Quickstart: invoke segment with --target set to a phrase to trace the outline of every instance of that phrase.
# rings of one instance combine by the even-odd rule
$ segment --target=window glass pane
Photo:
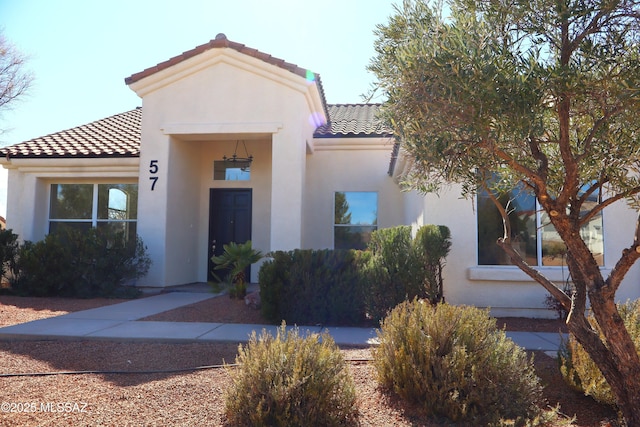
[[[112,235],[118,234],[124,237],[126,242],[135,242],[137,230],[137,226],[136,222],[107,221],[103,222],[97,222],[97,229],[103,231],[108,232]]]
[[[214,180],[245,181],[250,180],[250,162],[236,162],[218,161],[214,161]]]
[[[580,233],[582,238],[588,246],[599,266],[604,266],[604,248],[603,221],[602,212],[600,212],[582,227]],[[595,190],[588,198],[583,205],[581,213],[581,216],[584,216],[598,204],[600,197],[600,190]]]
[[[548,266],[562,266],[567,265],[566,260],[566,246],[562,241],[555,228],[550,222],[549,215],[544,212],[541,215],[542,233],[542,264]],[[581,229],[580,234],[592,253],[598,265],[604,266],[604,253],[603,224],[602,213],[598,213],[586,224]],[[589,211],[597,204],[598,196],[597,190],[583,205],[583,210],[581,214],[584,215]]]
[[[530,265],[537,265],[536,201],[534,196],[522,186],[518,187],[510,191],[503,191],[496,196],[507,212],[510,220],[512,245]],[[506,254],[497,244],[497,240],[503,236],[503,225],[502,218],[497,208],[486,192],[479,192],[477,200],[478,235],[478,265],[512,265],[511,261]]]
[[[344,226],[338,225],[334,227],[334,249],[357,249],[362,250],[366,249],[371,237],[371,233],[378,228],[375,226]]]
[[[589,248],[599,266],[604,266],[604,250],[603,227],[603,223],[602,214],[600,213],[595,216],[585,225],[581,228],[581,236]]]
[[[98,219],[122,220],[137,219],[138,184],[100,184],[98,187]]]
[[[371,225],[377,225],[377,192],[335,192],[335,199],[334,224]]]
[[[377,204],[378,196],[376,192],[336,192],[334,200],[334,249],[366,249],[372,232],[377,229]]]
[[[91,219],[93,199],[93,184],[51,184],[50,212],[50,219]]]
[[[63,228],[67,227],[75,229],[84,232],[89,230],[92,226],[91,221],[81,222],[70,222],[50,221],[49,226],[49,233],[55,233]]]

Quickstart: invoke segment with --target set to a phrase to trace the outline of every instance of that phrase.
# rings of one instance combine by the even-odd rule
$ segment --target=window
[[[214,161],[214,180],[241,181],[245,181],[250,180],[250,162],[239,162],[241,161],[232,162],[221,160],[223,161]]]
[[[70,226],[79,229],[84,230],[94,227],[101,229],[108,229],[124,233],[127,239],[135,239],[136,233],[138,189],[137,184],[51,184],[49,219],[49,233],[53,232],[62,225]]]
[[[533,194],[521,184],[514,189],[495,193],[501,204],[506,208],[510,220],[512,245],[523,257],[529,265],[538,266],[559,266],[566,265],[565,246],[549,219],[548,215],[540,209]],[[483,191],[478,194],[477,203],[478,265],[511,265],[511,260],[495,242],[503,235],[502,217],[487,193]],[[600,213],[581,229],[581,235],[591,250],[599,265],[604,265],[602,215]],[[591,208],[597,201],[600,194],[596,190],[585,204],[585,208]]]
[[[334,249],[365,249],[370,239],[371,233],[377,229],[377,206],[378,196],[376,192],[336,192],[334,200]]]

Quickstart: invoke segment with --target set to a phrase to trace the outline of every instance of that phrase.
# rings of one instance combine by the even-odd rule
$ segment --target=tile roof
[[[140,150],[141,120],[141,107],[136,109],[63,131],[36,138],[0,149],[0,156],[8,158],[61,158],[124,157],[138,157]]]
[[[315,130],[314,137],[319,138],[352,137],[381,137],[391,135],[391,130],[382,123],[377,117],[381,104],[333,104],[328,106],[329,119],[328,123]]]
[[[10,158],[92,158],[115,157],[138,157],[140,150],[142,108],[139,107],[133,110],[119,114],[87,124],[6,147],[0,149],[0,156]],[[315,138],[358,137],[383,137],[392,134],[375,116],[381,104],[328,104],[329,120],[328,124],[319,127],[314,134]]]
[[[326,100],[323,87],[321,81],[320,75],[312,72],[295,64],[289,63],[282,59],[271,56],[271,55],[246,46],[246,45],[228,40],[224,33],[219,33],[215,38],[207,43],[203,44],[149,68],[125,78],[125,83],[129,85],[158,72],[168,68],[211,49],[220,48],[228,48],[233,49],[241,53],[255,58],[284,69],[293,73],[306,79],[311,79],[316,82],[323,104],[326,110]]]

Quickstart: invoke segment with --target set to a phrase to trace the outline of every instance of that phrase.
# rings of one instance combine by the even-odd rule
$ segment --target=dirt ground
[[[0,343],[0,385],[0,426],[119,425],[224,425],[224,390],[230,386],[229,372],[215,365],[234,362],[238,346],[234,343],[179,344],[103,341],[6,341]],[[377,388],[373,367],[365,361],[348,363],[357,388],[360,425],[365,426],[432,426],[437,424],[420,416],[417,411]],[[569,416],[578,416],[574,426],[593,427],[607,425],[616,418],[614,411],[570,390],[561,379],[556,360],[542,353],[535,353],[535,368],[545,386],[544,395],[549,405],[559,404],[561,412]],[[0,296],[0,325],[4,326],[118,302],[118,300],[84,300],[49,298],[25,298]],[[154,316],[154,320],[264,323],[258,313],[240,302],[224,296]],[[522,319],[499,319],[507,328],[557,330],[559,323]],[[370,358],[370,348],[346,348],[341,350],[346,360]],[[62,371],[98,371],[82,373],[49,375],[41,374]],[[39,375],[7,376],[5,375],[32,373]]]

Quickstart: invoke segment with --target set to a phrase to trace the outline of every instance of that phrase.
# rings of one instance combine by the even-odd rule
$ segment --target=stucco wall
[[[48,232],[48,223],[50,192],[50,185],[54,183],[137,183],[138,169],[138,158],[124,158],[122,159],[11,159],[10,163],[5,166],[8,170],[7,215],[7,226],[23,240],[37,241],[43,239]]]
[[[251,176],[249,181],[229,181],[213,180],[213,160],[221,160],[223,155],[229,156],[234,150],[236,141],[213,141],[189,142],[197,147],[198,165],[198,193],[199,205],[198,233],[196,237],[198,258],[197,271],[197,281],[207,281],[209,238],[209,201],[210,189],[217,188],[237,189],[246,188],[252,188],[252,247],[265,253],[270,250],[271,228],[270,218],[271,214],[271,141],[262,138],[245,141],[248,152],[255,158],[251,166]],[[252,281],[257,281],[258,265],[252,269]]]
[[[215,49],[131,85],[143,98],[142,137],[140,167],[140,209],[139,230],[144,240],[153,244],[154,265],[144,284],[148,286],[167,286],[206,280],[208,221],[208,189],[218,185],[212,182],[213,160],[230,154],[235,140],[245,140],[256,150],[253,170],[257,173],[250,183],[220,184],[240,188],[247,186],[253,187],[253,220],[254,246],[264,251],[300,247],[302,239],[302,214],[306,148],[322,112],[317,110],[319,96],[315,84],[285,70],[229,49],[222,51]],[[159,166],[158,174],[152,174],[148,168],[154,159]],[[158,177],[156,188],[151,192],[150,179]]]
[[[406,217],[413,225],[432,224],[446,225],[450,228],[453,242],[444,273],[444,290],[446,301],[455,304],[467,304],[482,307],[490,307],[494,315],[504,315],[550,317],[556,314],[545,309],[544,303],[547,292],[539,285],[531,280],[516,267],[506,266],[477,266],[477,222],[474,207],[475,199],[460,199],[460,188],[455,185],[437,195],[431,194],[423,196],[413,192],[405,194]],[[636,213],[622,202],[606,208],[603,216],[605,239],[605,265],[602,272],[606,275],[615,264],[623,248],[631,244],[635,227]],[[627,275],[618,293],[619,301],[640,296],[640,266],[636,265]],[[559,267],[541,267],[540,270],[548,277],[561,285],[568,275],[568,271]]]
[[[346,138],[332,138],[330,139],[316,139],[315,144],[315,151],[307,156],[307,174],[303,247],[315,249],[334,248],[334,193],[340,191],[348,191],[361,192],[370,191],[378,193],[378,226],[382,228],[402,224],[404,220],[404,208],[402,195],[391,177],[387,175],[393,142],[387,139],[363,138],[358,141],[361,145],[353,146],[354,140]]]

